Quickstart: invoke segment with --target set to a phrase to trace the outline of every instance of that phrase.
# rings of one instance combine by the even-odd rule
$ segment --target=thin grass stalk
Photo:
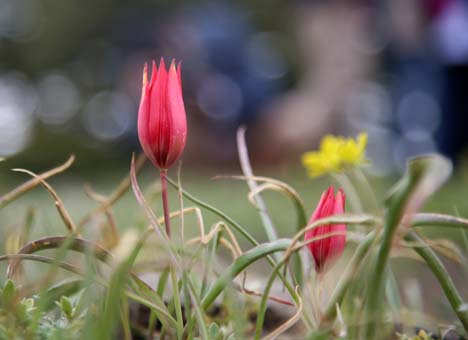
[[[59,252],[58,253],[57,258],[64,258],[66,250],[70,249],[81,252],[87,252],[91,255],[104,262],[112,258],[112,255],[102,248],[86,240],[68,237],[50,237],[31,242],[24,246],[20,251],[20,253],[29,252],[34,252],[46,249],[58,248]],[[151,290],[148,286],[135,275],[130,272],[131,279],[130,284],[134,286],[137,285],[136,291],[141,293],[141,289]],[[139,242],[139,248],[135,250],[138,252],[147,236],[146,232],[141,238]],[[42,296],[37,305],[39,310],[43,303],[47,303]],[[55,272],[56,267],[60,262],[55,259],[51,264],[53,265],[52,269]],[[9,270],[10,275],[13,275],[14,269],[13,268]],[[36,325],[39,321],[39,317],[40,313],[38,313],[38,317],[35,321]],[[93,279],[90,275],[83,274],[83,276]],[[161,306],[163,306],[162,301],[155,301]],[[50,274],[46,277],[50,280]],[[160,309],[154,309],[159,311],[162,307],[157,307]],[[92,248],[92,252],[88,251]],[[165,305],[162,309],[166,309]],[[22,257],[18,256],[19,260]]]
[[[245,127],[240,127],[237,132],[237,142],[239,157],[240,162],[243,174],[247,177],[246,181],[249,187],[250,191],[255,191],[257,188],[257,184],[255,180],[250,178],[254,176],[250,162],[246,144],[245,139]],[[269,214],[268,209],[263,199],[259,193],[253,198],[258,208],[259,214],[266,233],[269,241],[271,242],[279,238],[278,236],[272,220]],[[275,254],[276,259],[279,260],[278,254]]]
[[[184,325],[183,322],[182,310],[181,307],[182,305],[179,292],[179,286],[177,276],[175,269],[172,266],[170,269],[170,273],[172,285],[173,297],[174,309],[175,309],[177,324],[178,322],[177,333],[178,339],[182,339]]]
[[[253,176],[249,177],[245,176],[216,176],[215,179],[220,178],[226,178],[244,180],[250,180],[262,182],[264,184],[257,186],[255,190],[251,190],[248,197],[252,204],[259,209],[255,198],[260,195],[264,190],[275,190],[285,194],[289,198],[290,198],[296,210],[297,217],[296,232],[300,232],[307,224],[307,219],[304,204],[298,193],[290,186],[278,180],[266,177],[258,176]],[[301,258],[299,254],[295,254],[293,258],[293,274],[296,281],[299,285],[302,285],[303,279],[303,271]]]
[[[114,205],[128,190],[131,186],[131,176],[129,175],[122,180],[106,201],[102,202],[99,206],[87,213],[78,223],[78,230],[87,223],[95,216],[104,212]],[[138,157],[135,164],[135,173],[139,173],[146,161],[146,156],[142,152]]]
[[[345,295],[357,272],[361,264],[364,260],[375,238],[375,232],[370,232],[361,242],[356,249],[350,261],[342,275],[341,275],[337,284],[329,300],[325,309],[321,323],[323,323],[332,320],[336,315],[336,305],[341,305]]]
[[[184,211],[184,204],[183,195],[180,188],[182,188],[181,179],[181,173],[182,163],[180,160],[179,165],[177,171],[177,183],[179,188],[177,191],[178,200],[179,204],[179,211],[182,212]],[[185,242],[185,214],[182,213],[178,216],[180,216],[180,229],[181,243],[184,244]],[[166,184],[167,186],[167,182],[166,180]]]
[[[365,331],[365,338],[371,340],[375,339],[375,336],[380,309],[382,292],[388,265],[388,260],[394,236],[399,224],[404,211],[405,206],[417,182],[415,176],[405,176],[402,183],[401,190],[397,191],[391,201],[387,211],[384,223],[384,229],[383,234],[377,254],[373,271],[370,275],[370,281],[367,308],[368,324]]]
[[[123,330],[124,340],[132,340],[132,336],[130,323],[129,316],[129,310],[128,301],[126,297],[122,295],[121,299],[120,316]]]
[[[41,181],[45,180],[68,169],[73,163],[75,159],[75,155],[71,155],[65,163],[57,167],[45,172],[40,174],[21,185],[4,195],[0,197],[0,208],[4,207],[30,190],[37,186],[41,184]]]
[[[199,329],[201,339],[209,339],[208,330],[207,330],[204,312],[199,298],[196,293],[196,290],[189,276],[184,271],[184,285],[186,285],[189,291],[193,307],[195,311],[195,318],[190,319],[198,319]],[[187,338],[190,339],[190,337]]]
[[[156,290],[157,295],[163,298],[165,289],[169,275],[169,269],[165,269],[162,273],[159,278],[158,283]],[[156,313],[152,310],[151,309],[150,314],[148,326],[148,334],[147,336],[148,340],[152,340],[153,338],[153,331],[156,325],[156,322],[157,318]]]
[[[402,308],[401,298],[397,281],[394,273],[390,266],[388,266],[387,278],[385,288],[385,295],[392,313],[393,319],[395,323],[400,323],[400,316]]]
[[[210,247],[205,248],[205,254],[206,259],[204,272],[203,275],[201,288],[200,292],[200,296],[203,297],[205,296],[207,288],[208,288],[208,276],[211,271],[212,271],[213,265],[213,259],[217,250],[218,242],[221,236],[221,231],[220,231],[213,236],[213,238],[210,243]]]
[[[188,285],[186,281],[185,277],[187,277],[187,271],[184,271],[182,275],[183,275],[184,280],[182,282],[182,287],[184,294],[184,304],[185,320],[191,320],[192,316],[192,309],[191,294],[190,294]],[[185,326],[184,331],[184,336],[185,336],[187,328]]]
[[[379,206],[377,198],[373,189],[362,168],[358,167],[352,168],[352,175],[360,185],[359,186],[364,192],[364,196],[366,200],[368,209],[373,212],[377,212],[379,210]]]
[[[255,339],[259,339],[261,335],[262,330],[265,317],[267,300],[274,281],[280,270],[282,266],[286,264],[289,258],[293,253],[298,251],[308,244],[323,239],[334,236],[334,233],[330,233],[323,235],[319,235],[304,242],[295,246],[293,242],[288,248],[294,245],[294,248],[289,251],[285,253],[282,259],[275,267],[273,271],[268,280],[264,290],[258,311],[257,318],[256,328]],[[292,296],[298,306],[299,306],[300,299],[297,294]],[[312,324],[305,314],[303,317],[306,322],[306,325],[310,326]]]
[[[460,230],[460,233],[461,231],[464,247],[465,252],[468,253],[468,232],[464,231],[465,230]]]
[[[453,216],[444,214],[434,213],[417,213],[412,215],[410,219],[412,227],[422,227],[433,226],[442,227],[459,228],[463,230],[468,231],[468,219]]]
[[[238,223],[232,218],[218,209],[203,201],[195,197],[183,189],[181,189],[182,195],[195,204],[209,211],[223,219],[226,223],[230,225],[243,236],[254,246],[259,246],[259,244],[253,236],[249,233]],[[292,295],[294,294],[294,289],[284,275],[279,275],[289,293]],[[273,268],[275,266],[275,262],[271,256],[266,256],[266,259]],[[171,179],[167,176],[168,183],[179,190],[179,186]]]
[[[28,170],[22,169],[13,169],[13,171],[25,173],[33,177],[38,179],[40,182],[50,194],[54,200],[56,208],[58,212],[66,227],[70,233],[78,233],[77,227],[75,225],[68,211],[65,207],[62,201],[54,189],[39,175],[32,172]]]
[[[422,246],[417,246],[413,248],[424,260],[439,282],[453,310],[462,324],[466,332],[468,332],[468,311],[466,307],[466,303],[461,296],[453,282],[450,275],[437,255],[432,249],[416,232],[411,231],[404,236],[405,240],[418,243]]]
[[[58,261],[55,259],[39,255],[29,254],[11,254],[9,255],[4,255],[0,256],[0,262],[15,259],[27,260],[44,263],[56,266],[60,268],[83,277],[86,277],[86,273],[84,271],[77,267],[67,263]],[[176,320],[163,308],[159,306],[132,292],[125,290],[124,294],[131,299],[151,309],[157,310],[166,317],[162,320],[163,324],[166,320],[174,327],[178,326]],[[107,283],[102,279],[95,276],[92,281],[104,287],[108,287]]]
[[[349,198],[352,208],[355,212],[362,213],[363,211],[362,203],[361,202],[357,191],[351,180],[350,180],[346,174],[338,173],[334,173],[336,174],[332,174],[332,176],[344,190]]]
[[[255,333],[255,340],[259,340],[262,334],[265,317],[267,306],[268,297],[273,284],[277,276],[280,272],[281,267],[286,263],[287,259],[288,258],[284,258],[278,262],[270,276],[264,288],[262,298],[258,309]]]
[[[393,240],[399,225],[405,213],[409,216],[420,208],[424,201],[434,193],[449,177],[452,169],[452,165],[446,158],[436,155],[430,155],[413,158],[408,162],[406,174],[403,177],[392,190],[389,198],[386,202],[387,210],[386,210],[383,235],[376,257],[374,264],[374,268],[371,274],[369,284],[370,290],[369,290],[366,308],[368,325],[365,328],[365,338],[374,340],[377,328],[377,325],[380,320],[381,296],[388,266],[388,261]]]
[[[168,199],[167,178],[167,170],[161,170],[160,172],[160,176],[162,192],[162,198],[164,215],[165,227],[166,233],[170,240],[171,236],[170,214],[170,211]]]
[[[296,293],[299,300],[299,304],[298,304],[296,313],[289,319],[284,323],[276,328],[276,329],[266,336],[263,340],[271,340],[275,339],[279,336],[297,323],[301,318],[302,313],[303,309],[303,304],[302,299],[299,294],[299,286],[297,286],[296,289]]]
[[[57,236],[55,237],[47,237],[32,241],[28,243],[18,250],[18,254],[29,254],[44,250],[57,248],[61,249],[78,251],[79,252],[83,252],[87,249],[93,249],[92,254],[102,261],[108,260],[112,255],[106,250],[98,245],[84,239],[65,236]],[[20,261],[13,261],[8,265],[7,272],[7,278],[12,278]],[[57,256],[61,258],[66,256]]]
[[[291,245],[286,252],[285,257],[289,258],[290,253],[291,253],[295,246],[304,235],[308,231],[318,227],[322,225],[337,224],[344,223],[348,225],[355,224],[372,225],[376,223],[376,219],[372,216],[363,214],[355,215],[343,214],[345,215],[334,215],[317,220],[312,223],[307,225],[299,232],[295,235],[292,239]],[[287,262],[284,270],[286,271]]]
[[[208,308],[222,292],[229,283],[231,283],[234,278],[251,264],[261,258],[265,257],[270,254],[279,251],[285,251],[290,245],[290,240],[286,239],[279,239],[278,241],[262,244],[246,252],[235,260],[220,276],[215,282],[202,300],[201,305],[204,310]],[[293,289],[293,297],[295,291]]]
[[[132,156],[130,171],[130,177],[133,191],[136,199],[139,205],[143,208],[152,227],[158,237],[163,243],[164,248],[170,256],[171,265],[175,266],[180,273],[181,271],[177,255],[173,250],[169,241],[170,241],[166,233],[162,232],[158,220],[155,215],[153,211],[147,202],[144,196],[139,187],[138,182],[136,177],[135,160],[134,153]]]
[[[192,202],[201,207],[213,213],[221,218],[233,227],[250,243],[255,246],[259,245],[255,238],[248,232],[238,223],[233,219],[215,207],[197,198],[183,189],[181,189],[182,195]],[[178,184],[168,177],[167,178],[168,183],[172,185],[174,188],[179,189]]]
[[[172,283],[173,297],[173,301],[176,314],[176,318],[178,325],[176,329],[178,339],[182,339],[184,326],[181,306],[181,302],[178,285],[176,270],[172,265],[170,268],[170,275]],[[160,177],[162,192],[162,199],[164,216],[165,230],[167,236],[170,240],[171,236],[170,211],[168,199],[167,174],[167,170],[163,169],[160,172]]]

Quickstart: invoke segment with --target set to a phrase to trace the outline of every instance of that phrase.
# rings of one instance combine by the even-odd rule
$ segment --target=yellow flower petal
[[[361,165],[366,162],[365,155],[365,150],[367,143],[367,133],[360,133],[356,139],[339,137],[331,135],[326,135],[322,140],[318,151],[308,152],[303,155],[302,161],[308,172],[311,177],[317,177],[327,173],[338,172],[343,170],[345,166],[351,165],[354,166]]]

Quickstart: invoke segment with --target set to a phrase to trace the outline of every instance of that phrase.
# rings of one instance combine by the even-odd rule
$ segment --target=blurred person
[[[384,54],[384,71],[392,100],[390,128],[392,132],[389,149],[391,153],[388,157],[392,158],[392,163],[402,172],[405,168],[407,158],[419,154],[437,151],[436,138],[436,132],[440,128],[441,114],[441,68],[433,49],[429,28],[429,24],[425,15],[424,0],[396,0],[387,1],[383,10],[388,21],[388,32],[390,40]]]
[[[306,149],[310,149],[325,133],[349,128],[345,122],[345,103],[355,86],[369,78],[376,64],[375,55],[364,48],[367,43],[368,37],[366,30],[369,24],[369,14],[365,1],[350,1],[335,0],[331,1],[293,1],[293,16],[291,20],[299,53],[298,59],[300,64],[299,81],[295,88],[273,102],[269,107],[268,112],[259,123],[259,140],[268,142],[268,148],[264,149],[262,154],[274,161],[283,157],[295,156]]]
[[[465,99],[468,87],[468,0],[395,0],[387,2],[389,21],[389,28],[392,38],[386,54],[387,65],[390,76],[390,86],[393,98],[393,124],[395,131],[395,137],[393,149],[393,156],[399,168],[403,170],[407,157],[429,152],[440,152],[455,160],[468,142],[468,136],[464,130],[468,115],[468,103]]]

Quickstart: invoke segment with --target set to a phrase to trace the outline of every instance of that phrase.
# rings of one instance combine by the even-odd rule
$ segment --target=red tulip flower
[[[325,225],[314,228],[306,232],[304,239],[306,241],[313,238],[317,238],[323,235],[325,238],[310,242],[307,246],[313,257],[317,272],[322,272],[326,264],[333,260],[335,260],[341,256],[345,247],[346,239],[346,224],[335,224],[333,225]],[[310,224],[320,219],[337,214],[343,214],[345,209],[345,194],[340,188],[335,196],[332,185],[327,191],[323,193],[317,207],[309,221]]]
[[[179,63],[176,70],[174,59],[167,72],[163,59],[162,58],[158,69],[153,60],[151,79],[148,84],[148,73],[146,63],[143,72],[143,85],[138,118],[138,132],[140,143],[146,156],[151,160],[153,164],[162,170],[166,170],[171,167],[180,156],[185,146],[187,131],[186,115],[182,95],[181,76]]]

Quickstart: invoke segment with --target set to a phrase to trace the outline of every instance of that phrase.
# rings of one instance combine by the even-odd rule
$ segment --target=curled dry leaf
[[[38,175],[32,179],[26,182],[4,195],[0,197],[0,208],[4,207],[22,195],[40,184],[41,184],[41,180],[44,180],[56,175],[68,169],[73,163],[75,159],[75,155],[71,155],[67,161],[63,164],[57,167]]]
[[[33,177],[38,179],[39,181],[50,194],[55,201],[55,205],[60,216],[70,233],[74,233],[78,231],[68,211],[57,193],[41,176],[34,173],[28,170],[22,169],[13,169],[13,171],[22,172],[28,174]]]

